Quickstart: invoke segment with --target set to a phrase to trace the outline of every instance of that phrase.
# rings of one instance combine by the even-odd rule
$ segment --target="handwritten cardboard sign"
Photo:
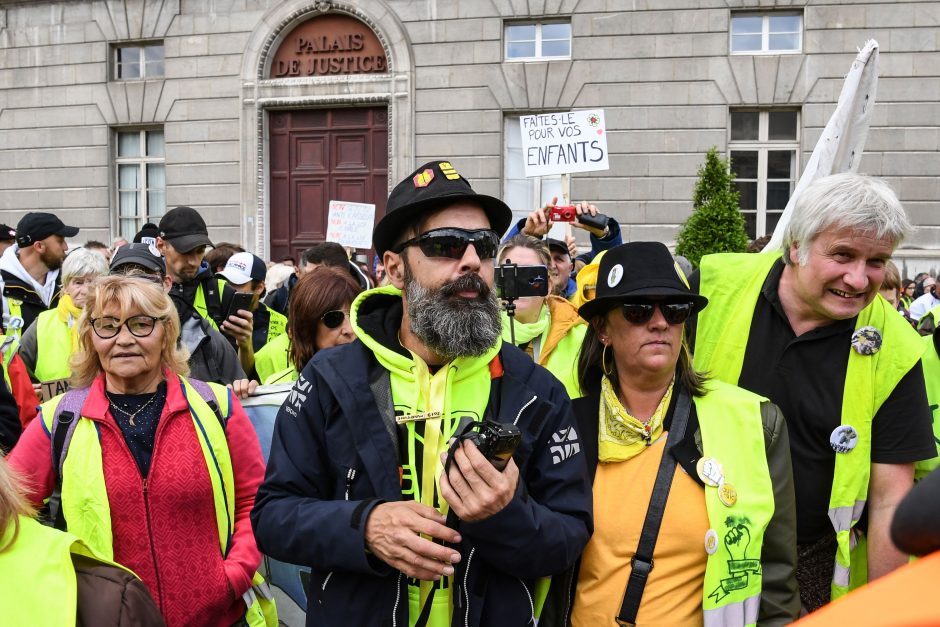
[[[520,125],[526,177],[604,170],[609,169],[607,141],[603,110],[595,109],[521,116]]]
[[[372,237],[375,215],[375,204],[331,200],[329,204],[329,210],[326,241],[339,243],[343,245],[361,249],[369,249],[372,245]]]
[[[68,378],[45,381],[40,383],[40,401],[45,402],[58,395],[68,391],[70,387]]]

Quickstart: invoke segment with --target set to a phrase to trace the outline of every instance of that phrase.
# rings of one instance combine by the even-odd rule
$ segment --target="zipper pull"
[[[645,434],[644,432],[645,444],[648,448],[651,444],[651,427],[649,423],[646,423],[644,426]]]
[[[349,500],[350,496],[350,492],[351,486],[354,480],[357,473],[356,469],[352,468],[349,468],[346,475],[345,490],[345,500]]]
[[[148,478],[144,477],[146,478],[143,478],[143,493],[145,498],[148,492]]]

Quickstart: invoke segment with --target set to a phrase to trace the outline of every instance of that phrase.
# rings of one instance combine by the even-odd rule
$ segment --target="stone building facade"
[[[589,199],[621,222],[626,240],[653,239],[672,244],[679,225],[689,215],[696,172],[711,145],[734,158],[753,235],[772,230],[778,205],[784,202],[836,104],[844,77],[858,49],[871,37],[880,43],[877,102],[860,170],[886,178],[895,187],[918,229],[898,256],[906,270],[928,268],[940,262],[940,1],[785,0],[0,0],[0,221],[13,224],[27,210],[51,210],[84,229],[78,239],[109,240],[133,230],[168,207],[187,204],[203,212],[215,240],[236,241],[264,256],[280,257],[324,236],[327,199],[374,202],[381,213],[388,188],[426,160],[445,156],[482,192],[505,197],[521,215],[560,189],[560,181],[523,179],[518,162],[518,115],[597,108],[605,110],[611,169],[570,176],[571,199]],[[275,61],[294,47],[293,55],[332,55],[338,62],[314,61],[309,72]],[[320,33],[298,44],[300,27]]]

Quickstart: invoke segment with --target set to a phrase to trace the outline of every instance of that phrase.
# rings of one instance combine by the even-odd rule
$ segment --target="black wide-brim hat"
[[[665,245],[659,242],[631,242],[609,249],[601,260],[597,276],[595,298],[579,307],[579,315],[587,321],[621,303],[645,297],[659,297],[672,300],[693,302],[693,312],[701,311],[708,303],[707,298],[693,292],[690,288],[685,277]]]
[[[373,246],[380,257],[395,244],[403,229],[419,217],[439,208],[445,207],[461,201],[469,201],[480,205],[488,217],[491,228],[501,236],[508,228],[512,220],[512,212],[504,202],[494,197],[476,193],[472,188],[469,181],[457,172],[449,161],[431,161],[417,168],[412,174],[396,185],[388,198],[385,215],[376,226],[373,233]]]

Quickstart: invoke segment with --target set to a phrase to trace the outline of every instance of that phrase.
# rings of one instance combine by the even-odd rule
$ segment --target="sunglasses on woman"
[[[693,304],[688,302],[682,303],[647,302],[622,303],[622,313],[626,321],[635,325],[644,324],[651,320],[656,308],[660,309],[666,322],[671,325],[683,324],[691,315],[693,308]]]
[[[340,310],[333,310],[325,313],[320,319],[327,328],[331,329],[335,329],[341,326],[348,315],[347,312]]]
[[[397,254],[402,252],[406,247],[417,246],[421,249],[425,256],[458,260],[463,257],[468,246],[472,244],[476,251],[478,257],[482,260],[495,258],[499,245],[499,236],[494,231],[487,229],[470,230],[458,228],[440,228],[428,231],[394,247],[390,250]]]
[[[151,335],[158,320],[162,320],[163,318],[145,315],[136,315],[128,318],[122,322],[117,318],[108,316],[91,319],[92,327],[96,335],[102,339],[110,339],[118,335],[122,326],[126,326],[131,334],[136,337],[141,338],[147,337]]]

